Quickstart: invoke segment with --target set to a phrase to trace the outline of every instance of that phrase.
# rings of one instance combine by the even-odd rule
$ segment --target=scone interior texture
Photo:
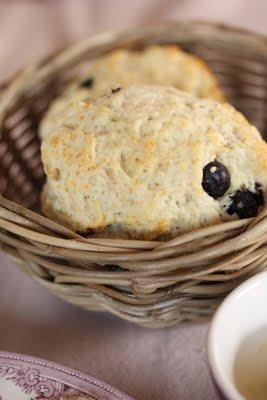
[[[267,184],[267,145],[261,138],[255,127],[251,126],[243,116],[229,105],[206,99],[199,99],[170,87],[158,86],[136,85],[109,92],[98,99],[69,100],[71,114],[67,120],[62,116],[58,121],[58,127],[43,140],[41,148],[42,158],[47,176],[47,181],[42,196],[43,212],[48,216],[59,221],[77,231],[112,237],[125,237],[150,240],[166,235],[170,237],[233,218],[244,218],[256,215],[263,203],[263,197]]]
[[[175,45],[169,46],[149,46],[141,51],[135,51],[124,49],[116,50],[92,62],[92,63],[86,74],[68,87],[64,94],[58,100],[54,101],[47,115],[44,119],[40,131],[40,136],[44,137],[48,134],[53,131],[57,123],[59,113],[71,113],[70,109],[66,110],[65,105],[72,97],[73,101],[85,98],[89,96],[95,98],[100,96],[111,88],[115,89],[120,86],[124,87],[135,84],[144,84],[172,86],[192,94],[200,98],[211,98],[220,101],[224,99],[216,77],[202,60],[195,56],[185,52]]]

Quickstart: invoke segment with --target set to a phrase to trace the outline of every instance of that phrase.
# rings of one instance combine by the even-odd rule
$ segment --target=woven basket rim
[[[74,43],[58,51],[53,51],[32,61],[32,62],[21,68],[6,80],[0,81],[0,122],[2,112],[3,114],[5,102],[1,99],[2,95],[7,95],[14,84],[22,81],[29,75],[45,66],[47,61],[53,56],[53,62],[56,64],[61,62],[61,58],[64,58],[70,54],[71,58],[77,50],[81,51],[88,46],[88,43],[97,42],[96,45],[101,44],[108,37],[109,40],[113,37],[125,38],[126,43],[128,37],[135,35],[137,39],[146,34],[153,33],[159,29],[172,29],[184,27],[188,31],[190,27],[197,28],[195,27],[219,30],[217,31],[220,33],[225,33],[241,35],[241,37],[249,38],[254,40],[266,47],[267,45],[267,35],[255,31],[250,29],[222,22],[214,21],[208,21],[204,19],[189,19],[184,21],[178,19],[174,21],[169,21],[142,26],[138,26],[138,34],[137,31],[137,27],[133,27],[126,29],[115,29],[93,34],[82,40]]]

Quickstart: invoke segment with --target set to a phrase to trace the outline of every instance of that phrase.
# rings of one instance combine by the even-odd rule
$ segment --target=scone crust
[[[91,66],[86,73],[70,86],[60,98],[54,101],[47,115],[44,119],[40,129],[40,136],[44,137],[52,131],[57,125],[57,120],[60,112],[64,113],[66,103],[72,97],[74,101],[88,97],[96,98],[102,95],[111,88],[124,87],[135,84],[143,84],[172,86],[180,90],[186,91],[199,98],[210,98],[222,102],[224,98],[216,77],[207,66],[206,63],[196,56],[183,51],[177,45],[168,45],[166,46],[149,46],[141,51],[133,51],[125,49],[118,49],[92,62]],[[92,87],[88,88],[81,87],[81,83],[87,78],[92,78]]]
[[[95,233],[101,236],[153,239],[163,235],[171,236],[230,219],[222,204],[227,198],[215,200],[202,189],[203,167],[212,161],[217,160],[226,166],[231,176],[231,184],[226,196],[241,188],[246,188],[254,192],[256,181],[266,190],[267,182],[267,145],[261,138],[257,130],[248,123],[246,119],[231,106],[205,99],[199,99],[175,89],[161,86],[148,86],[138,85],[129,87],[96,99],[71,100],[72,115],[67,122],[64,118],[59,120],[59,127],[50,135],[43,140],[41,149],[43,161],[47,175],[47,181],[42,197],[42,205],[44,213],[77,231]]]

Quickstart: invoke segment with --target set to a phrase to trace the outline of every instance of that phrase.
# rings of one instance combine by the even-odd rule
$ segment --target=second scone
[[[231,106],[208,100],[201,100],[172,88],[160,86],[132,86],[106,95],[96,100],[86,99],[71,104],[73,114],[69,122],[60,119],[58,128],[41,143],[42,158],[47,176],[47,182],[42,195],[42,205],[44,213],[77,231],[98,233],[115,237],[125,237],[153,239],[166,234],[171,236],[232,218],[241,218],[255,216],[263,202],[263,193],[267,186],[267,145],[253,126]]]
[[[71,99],[75,102],[79,99],[85,98],[89,96],[95,98],[100,96],[111,88],[115,89],[120,86],[124,87],[135,84],[142,84],[172,86],[200,98],[211,98],[219,101],[223,101],[223,95],[221,91],[216,77],[204,62],[196,56],[183,51],[175,45],[169,46],[149,46],[141,51],[136,51],[125,49],[116,50],[93,61],[84,76],[79,78],[67,88],[63,95],[53,102],[48,112],[41,125],[40,136],[45,137],[56,128],[60,114],[66,114],[66,118],[71,113],[71,109],[65,107],[67,102]]]

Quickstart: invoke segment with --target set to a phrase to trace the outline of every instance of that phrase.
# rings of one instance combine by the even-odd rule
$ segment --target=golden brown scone
[[[94,98],[98,97],[112,87],[114,89],[121,86],[125,87],[134,84],[146,84],[172,86],[184,91],[188,92],[200,98],[211,98],[220,101],[224,99],[217,80],[215,76],[204,62],[196,56],[185,52],[175,45],[170,46],[151,46],[142,51],[134,51],[122,49],[114,51],[94,61],[85,75],[70,86],[60,98],[53,102],[51,107],[41,125],[40,136],[44,137],[57,126],[58,114],[64,111],[66,102],[68,102],[72,96],[74,101],[90,96]],[[72,112],[69,108],[68,112]]]
[[[175,89],[162,86],[132,86],[93,100],[70,101],[72,115],[66,123],[65,118],[57,120],[59,127],[50,135],[43,140],[41,149],[47,180],[42,196],[43,213],[77,231],[86,232],[92,230],[100,236],[154,239],[161,235],[171,236],[232,218],[255,216],[263,202],[262,193],[267,187],[267,145],[261,138],[257,130],[239,113],[229,105],[205,99],[199,99]]]

